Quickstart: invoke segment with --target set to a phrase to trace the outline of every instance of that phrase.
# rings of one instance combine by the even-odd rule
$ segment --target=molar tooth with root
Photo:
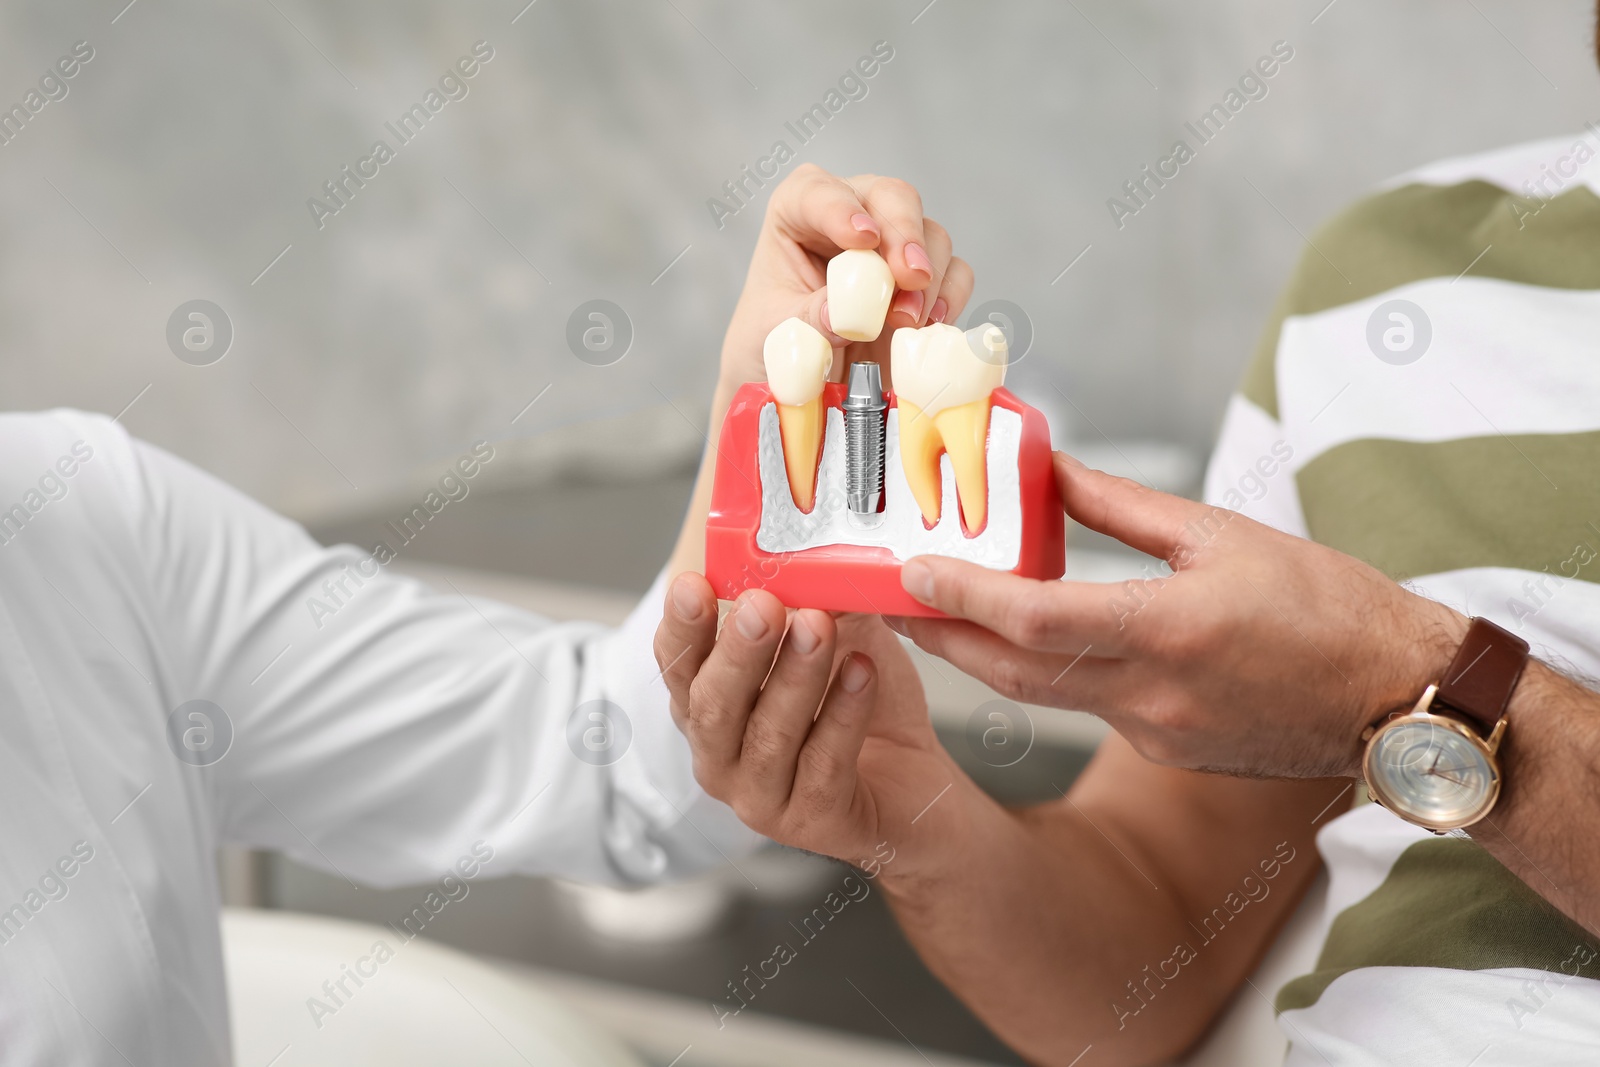
[[[891,376],[898,406],[899,450],[906,479],[929,527],[936,525],[942,515],[940,453],[950,456],[961,514],[967,533],[976,535],[987,520],[987,444],[992,392],[1003,384],[1008,351],[1004,331],[990,323],[965,332],[953,325],[936,323],[920,329],[898,329],[891,340]]]
[[[774,328],[765,339],[763,354],[768,383],[776,403],[786,468],[792,496],[797,507],[808,513],[814,505],[818,460],[823,437],[825,412],[822,394],[833,356],[832,348],[824,335],[799,318],[791,317]]]
[[[876,251],[855,249],[843,251],[829,261],[826,271],[829,324],[835,334],[850,341],[874,341],[881,333],[895,285],[890,267]]]

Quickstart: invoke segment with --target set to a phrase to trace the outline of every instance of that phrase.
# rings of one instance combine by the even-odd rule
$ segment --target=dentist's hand
[[[973,292],[973,270],[953,254],[950,236],[940,224],[925,217],[919,193],[904,181],[869,174],[842,180],[810,164],[802,164],[772,190],[742,293],[724,338],[718,381],[712,400],[708,439],[717,443],[726,409],[740,386],[766,379],[762,348],[769,332],[788,317],[799,317],[824,334],[834,349],[831,379],[842,382],[851,362],[870,358],[884,366],[884,386],[892,386],[888,373],[890,338],[897,328],[955,321]],[[890,267],[896,286],[883,331],[875,342],[850,343],[832,333],[826,306],[826,263],[845,249],[877,249]],[[704,524],[709,508],[717,452],[707,448],[693,496],[669,566],[672,572],[704,570]]]
[[[904,565],[901,581],[912,596],[961,620],[904,619],[893,623],[918,644],[1016,700],[1091,712],[1108,720],[1145,758],[1163,764],[1260,776],[1315,777],[1356,774],[1363,729],[1389,711],[1408,707],[1445,668],[1468,627],[1463,615],[1409,592],[1367,564],[1319,544],[1279,532],[1234,512],[1178,498],[1093,470],[1057,452],[1054,467],[1064,509],[1075,521],[1170,563],[1174,575],[1113,585],[1031,580],[942,557],[921,556]]]
[[[761,352],[768,331],[790,316],[799,317],[823,333],[844,359],[835,358],[834,379],[841,380],[849,361],[876,358],[887,371],[889,339],[896,328],[955,321],[973,291],[973,272],[966,262],[953,256],[951,237],[940,224],[924,216],[921,199],[915,188],[903,181],[869,174],[842,180],[813,165],[802,164],[772,191],[744,288],[724,339],[721,376],[726,387],[766,379]],[[877,249],[886,260],[897,284],[883,332],[875,342],[850,343],[832,333],[826,309],[826,262],[845,249]]]
[[[671,712],[690,743],[697,778],[709,794],[727,803],[747,825],[778,842],[858,864],[886,841],[894,850],[892,878],[916,875],[922,863],[931,861],[976,788],[941,747],[931,727],[920,681],[902,645],[878,618],[800,609],[787,620],[785,607],[770,593],[753,589],[739,598],[718,635],[716,599],[703,576],[686,572],[671,585],[654,651],[671,694]]]

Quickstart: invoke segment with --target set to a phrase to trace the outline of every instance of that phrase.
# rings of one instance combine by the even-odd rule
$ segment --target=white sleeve
[[[1294,448],[1281,424],[1262,408],[1237,393],[1230,400],[1218,441],[1207,468],[1203,496],[1207,503],[1237,511],[1267,525],[1299,537],[1309,536],[1299,499],[1295,475],[1300,465]]]
[[[303,862],[375,885],[432,879],[486,842],[494,851],[484,875],[527,873],[628,884],[686,875],[747,852],[759,839],[695,784],[688,747],[672,722],[651,649],[662,600],[661,579],[618,630],[588,623],[555,623],[523,611],[389,574],[368,551],[346,545],[324,550],[299,527],[208,475],[152,446],[132,440],[122,480],[155,602],[163,654],[186,689],[173,698],[212,700],[232,721],[233,747],[211,770],[216,825],[223,840],[282,851]]]

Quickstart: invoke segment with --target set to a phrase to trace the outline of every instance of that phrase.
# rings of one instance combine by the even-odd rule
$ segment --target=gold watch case
[[[1363,775],[1372,800],[1406,820],[1439,834],[1471,826],[1480,821],[1493,809],[1501,791],[1502,777],[1497,754],[1507,726],[1503,717],[1485,740],[1470,725],[1450,715],[1434,713],[1431,709],[1438,687],[1430,685],[1409,714],[1396,716],[1364,733]],[[1428,778],[1439,778],[1458,786],[1456,804],[1441,811],[1439,802],[1431,805],[1417,799],[1428,792]],[[1449,771],[1470,772],[1475,781],[1460,781],[1436,769],[1445,752],[1476,753],[1483,766],[1450,766]],[[1423,743],[1418,763],[1394,762],[1392,756],[1412,753]],[[1417,770],[1430,751],[1435,756],[1428,770]]]

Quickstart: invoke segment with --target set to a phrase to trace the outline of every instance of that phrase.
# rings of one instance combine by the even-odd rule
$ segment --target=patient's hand
[[[950,615],[950,619],[916,618],[894,623],[920,645],[1015,700],[1087,711],[1104,718],[1146,758],[1156,763],[1264,777],[1333,777],[1359,774],[1363,729],[1389,712],[1407,710],[1427,684],[1439,679],[1466,631],[1468,619],[1442,605],[1411,592],[1360,560],[1229,511],[1163,494],[1056,454],[1055,471],[1064,509],[1078,523],[1170,563],[1171,576],[1108,585],[1068,581],[1037,581],[947,558],[920,556],[902,568],[902,583],[916,598]]]
[[[703,576],[686,572],[671,585],[654,650],[671,694],[671,711],[693,750],[696,776],[709,794],[729,804],[747,825],[781,843],[859,863],[886,840],[895,850],[894,874],[915,874],[919,841],[937,847],[935,826],[958,806],[948,797],[937,817],[918,818],[954,782],[960,794],[972,785],[938,743],[930,724],[920,680],[902,645],[877,617],[842,616],[807,608],[794,612],[786,630],[786,609],[772,594],[755,589],[741,596],[718,635],[716,598]]]
[[[973,291],[973,272],[966,262],[952,256],[952,239],[940,224],[924,216],[920,194],[905,181],[873,175],[839,179],[814,165],[802,165],[773,190],[741,296],[726,334],[722,354],[722,378],[725,389],[765,379],[761,348],[769,330],[794,315],[821,331],[845,358],[835,360],[835,379],[841,378],[846,362],[875,358],[887,368],[889,339],[896,328],[955,321]],[[876,342],[850,343],[832,333],[826,313],[825,267],[829,259],[846,249],[877,249],[891,268],[897,287],[883,331]]]

